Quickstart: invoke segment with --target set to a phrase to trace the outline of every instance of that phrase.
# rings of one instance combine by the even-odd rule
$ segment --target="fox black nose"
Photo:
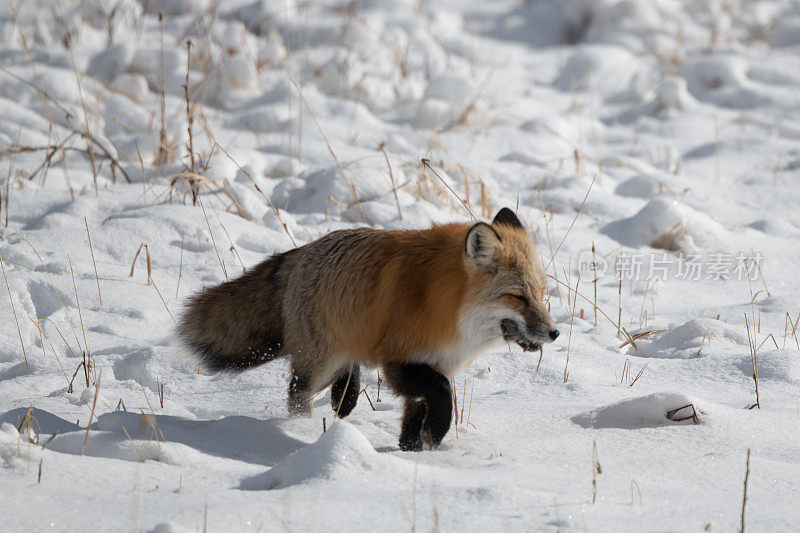
[[[549,332],[549,337],[553,340],[557,339],[559,337],[560,333],[559,331],[554,329]]]

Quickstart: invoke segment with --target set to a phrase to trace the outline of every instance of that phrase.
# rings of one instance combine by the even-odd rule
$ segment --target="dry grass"
[[[468,203],[458,195],[442,177],[434,170],[430,164],[430,160],[426,158],[422,158],[420,161],[423,168],[431,171],[440,181],[447,189],[458,202],[465,208],[473,220],[477,220],[477,219],[470,208]]]
[[[145,251],[146,262],[147,276],[147,282],[151,281],[152,273],[152,261],[150,252],[149,245],[145,243],[141,243],[136,252],[134,256],[129,274],[129,278],[133,278],[135,270],[136,262],[142,249],[146,250]]]
[[[201,198],[198,195],[198,200],[200,204],[213,246],[219,263],[226,281],[229,280],[224,262],[222,260],[217,247],[213,232],[211,229],[205,209]]]
[[[688,229],[685,225],[678,223],[673,226],[658,237],[651,245],[652,248],[661,249],[673,252],[677,252],[683,250],[681,243],[688,234]]]
[[[16,28],[17,28],[23,47],[26,51],[27,57],[32,69],[33,75],[35,80],[35,84],[26,81],[24,82],[36,89],[41,98],[50,127],[50,134],[55,137],[56,145],[60,145],[58,130],[55,124],[50,107],[50,100],[55,101],[44,90],[33,55],[28,44],[27,39],[21,25],[13,2],[9,3]],[[72,186],[63,151],[59,151],[61,166],[64,174],[65,182],[69,191],[71,199],[74,199],[74,190]],[[8,72],[5,68],[4,71]],[[14,76],[20,79],[18,76]]]
[[[159,167],[169,163],[174,157],[177,150],[175,143],[167,139],[165,124],[165,76],[164,53],[163,14],[159,12],[158,16],[160,35],[160,60],[159,83],[160,119],[159,146],[156,154],[152,163],[154,166]]]
[[[570,291],[575,291],[575,295],[581,298],[599,312],[610,324],[616,328],[618,326],[618,322],[614,321],[603,309],[596,305],[591,300],[562,281],[555,277],[547,273],[547,277],[555,281],[559,285],[565,288]]]
[[[91,428],[92,422],[94,415],[97,401],[99,394],[101,378],[102,378],[102,369],[100,375],[95,383],[95,393],[93,399],[89,421],[88,420],[86,431],[83,442],[81,452],[81,456],[84,456],[85,450],[88,440],[89,433]]]
[[[38,252],[31,242],[20,232],[15,228],[12,229],[26,242],[33,251],[37,257],[59,302],[74,336],[76,342],[80,350],[80,342],[77,335],[76,330],[68,313],[66,307],[63,302],[61,296],[54,283],[52,277]]]
[[[89,126],[89,118],[81,82],[69,32],[65,20],[61,0],[57,0],[61,22],[64,30],[65,42],[67,48],[70,56],[71,62],[75,76],[84,119],[84,135],[86,142],[86,151],[90,162],[93,178],[94,187],[96,196],[99,195],[97,180],[97,172],[93,147],[93,138]]]
[[[16,324],[17,330],[23,353],[25,364],[27,368],[28,362],[27,355],[17,316],[16,311],[14,304],[12,295],[10,290],[10,286],[7,279],[4,264],[2,257],[0,257],[0,268],[2,268],[2,272],[4,280],[8,292],[9,300],[12,308],[12,312]]]
[[[41,326],[40,320],[35,321],[29,315],[28,318],[37,329],[40,335],[40,341],[42,345],[43,356],[46,357],[46,350],[45,346],[44,341],[47,340],[54,354],[58,364],[61,369],[67,383],[68,388],[68,392],[72,392],[70,388],[70,381],[62,364],[58,355],[58,353],[49,337]]]
[[[597,174],[595,174],[579,207],[567,231],[561,240],[555,251],[556,252],[552,252],[551,263],[553,262],[555,257],[564,243],[572,229],[576,221],[582,212],[582,211],[590,193],[594,184],[597,179]],[[550,266],[550,262],[545,268],[545,270]]]
[[[617,347],[622,350],[626,345],[630,344],[636,349],[635,341],[644,338],[663,333],[667,331],[666,329],[654,329],[630,335],[627,335],[627,340]]]
[[[747,497],[747,489],[750,470],[749,469],[751,451],[748,447],[747,451],[746,462],[746,470],[743,485],[744,486],[743,493],[741,513],[741,518],[739,532],[744,533],[745,531],[745,516]]]
[[[294,79],[289,79],[297,91],[299,96],[306,108],[309,114],[317,128],[328,150],[335,162],[353,197],[355,205],[359,208],[358,209],[363,222],[364,219],[364,215],[362,207],[354,186],[347,176],[338,158],[333,150],[329,141],[311,108],[305,98],[300,87]]]
[[[754,382],[756,400],[755,404],[751,405],[748,409],[759,408],[760,410],[759,384],[758,379],[758,359],[757,352],[758,348],[756,347],[755,332],[751,336],[751,326],[750,321],[746,313],[744,315],[748,339],[748,346],[750,351],[752,366],[752,378]]]
[[[378,150],[383,154],[388,170],[390,180],[392,187],[392,192],[394,196],[395,201],[398,213],[398,218],[401,222],[403,220],[402,213],[399,200],[397,193],[397,186],[395,182],[394,176],[390,162],[385,150],[385,142],[381,142],[378,146]]]
[[[603,470],[599,460],[597,449],[597,445],[596,441],[597,440],[593,441],[592,454],[592,504],[594,505],[596,501],[597,489],[597,476],[603,473]]]
[[[92,262],[95,274],[98,293],[99,303],[102,307],[102,296],[100,286],[98,273],[90,234],[86,217],[84,217],[85,224]]]
[[[149,245],[146,243],[141,243],[134,256],[129,274],[129,278],[133,278],[135,271],[136,262],[143,248],[145,250],[146,266],[146,271],[147,275],[146,284],[152,284],[152,285],[173,323],[177,323],[157,285],[152,276],[152,259]]]
[[[577,295],[573,300],[572,310],[570,314],[570,324],[568,340],[566,360],[563,377],[563,383],[568,383],[569,374],[568,367],[572,333],[575,314],[575,305],[577,301]],[[576,280],[575,294],[578,294],[580,279]]]
[[[193,129],[194,118],[193,115],[189,92],[189,79],[191,55],[191,49],[193,45],[191,40],[186,40],[187,54],[187,68],[184,87],[186,113],[186,117],[188,137],[188,152],[190,163],[188,170],[193,174],[196,174]],[[193,206],[197,201],[197,189],[192,181],[193,178],[190,178]]]
[[[687,404],[680,407],[670,410],[666,412],[666,418],[670,420],[675,422],[679,422],[687,420],[692,420],[695,424],[699,423],[698,415],[696,410],[693,404]],[[691,414],[679,415],[680,411],[691,409]]]

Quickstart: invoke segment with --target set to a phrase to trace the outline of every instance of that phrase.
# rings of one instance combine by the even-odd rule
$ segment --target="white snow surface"
[[[796,0],[660,2],[621,0],[273,2],[246,0],[27,0],[0,5],[0,314],[0,531],[52,531],[735,531],[741,524],[746,456],[750,453],[745,519],[747,531],[796,531],[800,518],[800,286],[795,279],[800,252],[800,2]],[[191,293],[236,276],[268,256],[345,227],[424,228],[435,222],[487,220],[502,206],[514,207],[538,243],[550,285],[547,298],[562,335],[538,357],[511,345],[485,354],[453,380],[459,420],[437,450],[406,454],[397,448],[402,401],[379,383],[376,369],[364,369],[360,403],[345,422],[334,419],[327,390],[317,397],[312,418],[288,418],[284,401],[291,371],[283,359],[237,375],[215,375],[200,369],[176,340],[174,322]],[[757,349],[759,374],[757,403],[750,343]],[[587,270],[594,244],[598,268]],[[201,192],[193,204],[191,183]]]

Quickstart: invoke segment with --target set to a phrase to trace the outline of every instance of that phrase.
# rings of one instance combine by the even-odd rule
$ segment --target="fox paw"
[[[423,451],[424,447],[424,442],[423,438],[422,433],[419,433],[415,435],[401,435],[399,442],[399,446],[402,451]]]

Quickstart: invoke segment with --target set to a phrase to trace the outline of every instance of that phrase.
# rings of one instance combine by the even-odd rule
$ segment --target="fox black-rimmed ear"
[[[493,225],[506,225],[517,228],[524,229],[522,223],[516,215],[510,208],[504,207],[497,214],[492,222]]]
[[[493,265],[498,255],[501,243],[501,239],[493,228],[490,225],[480,222],[472,226],[467,234],[465,242],[465,253],[469,261],[478,266],[488,268]]]

